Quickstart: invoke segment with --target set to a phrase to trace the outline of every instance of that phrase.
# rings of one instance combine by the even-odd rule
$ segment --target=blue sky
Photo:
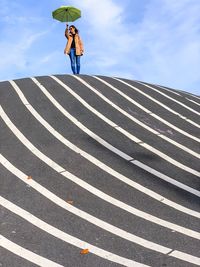
[[[78,27],[85,46],[85,53],[81,60],[81,73],[91,75],[103,75],[134,79],[176,88],[200,95],[200,0],[76,0],[72,1],[58,0],[0,0],[0,81],[35,76],[71,73],[69,59],[63,53],[66,42],[64,35],[65,24],[52,19],[51,12],[62,5],[72,5],[82,9],[82,17],[73,23]]]

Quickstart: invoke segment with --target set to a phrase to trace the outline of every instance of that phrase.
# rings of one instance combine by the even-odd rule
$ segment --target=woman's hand
[[[65,36],[68,40],[69,36],[69,31],[68,24],[66,24],[65,35]]]

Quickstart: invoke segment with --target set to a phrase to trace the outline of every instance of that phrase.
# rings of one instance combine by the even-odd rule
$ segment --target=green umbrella
[[[62,22],[72,22],[81,17],[81,11],[78,9],[74,7],[70,6],[61,6],[61,7],[53,11],[52,14],[53,18]]]

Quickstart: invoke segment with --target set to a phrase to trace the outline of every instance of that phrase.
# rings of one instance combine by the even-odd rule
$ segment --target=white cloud
[[[80,25],[81,33],[83,40],[85,39],[86,54],[88,61],[87,65],[93,65],[92,71],[94,71],[94,65],[97,72],[106,74],[110,73],[114,74],[116,66],[117,67],[128,58],[129,50],[129,45],[132,41],[133,38],[129,32],[131,30],[126,25],[123,17],[126,11],[125,7],[122,3],[118,4],[116,1],[110,0],[89,0],[81,1],[76,0],[69,2],[82,10],[82,17],[80,23],[80,20],[75,23],[78,25]]]
[[[73,0],[69,1],[63,0],[59,4],[54,0],[39,2],[33,5],[30,12],[27,0],[14,1],[1,0],[0,17],[1,34],[2,40],[0,44],[0,56],[2,60],[0,64],[1,77],[8,75],[13,75],[20,73],[26,75],[48,73],[71,72],[70,68],[69,59],[64,57],[63,50],[66,41],[63,34],[65,25],[51,19],[51,6],[57,7],[61,5],[74,5],[82,10],[82,18],[73,23],[78,27],[85,46],[85,55],[81,58],[83,72],[89,74],[99,74],[112,76],[127,77],[161,84],[188,90],[193,86],[193,90],[197,90],[200,79],[198,71],[200,67],[200,0],[183,0],[179,1],[165,0],[126,0],[122,1],[116,0]],[[13,21],[7,10],[10,5],[18,11],[22,8]],[[44,5],[50,7],[43,16]],[[32,4],[36,2],[30,0]]]
[[[147,1],[143,10],[144,14],[137,23],[126,21],[125,15],[127,6],[120,1],[104,0],[100,1],[92,0],[78,1],[70,1],[82,10],[83,17],[81,22],[77,22],[86,41],[86,55],[88,59],[88,66],[92,65],[94,71],[94,63],[96,69],[102,74],[116,76],[120,68],[122,74],[129,73],[131,77],[142,80],[176,87],[189,88],[190,84],[199,81],[199,75],[190,66],[196,66],[195,70],[199,70],[199,53],[200,49],[199,26],[199,13],[200,3],[195,0],[172,1],[166,0],[155,0]]]
[[[45,23],[47,19],[34,12],[34,7],[37,12],[37,7],[24,6],[22,2],[14,1],[9,2],[5,0],[2,0],[0,11],[1,15],[0,21],[1,31],[0,54],[1,59],[0,64],[0,80],[5,80],[28,76],[37,75],[48,72],[48,68],[51,69],[51,63],[49,67],[50,60],[56,60],[54,58],[56,51],[51,52],[48,47],[51,47],[51,40],[53,40],[53,35],[51,38],[51,35],[56,25]],[[15,17],[13,18],[12,12],[9,10],[15,10]],[[33,11],[31,15],[30,9]],[[49,42],[49,36],[51,39]],[[53,65],[57,67],[57,64]]]
[[[26,31],[25,29],[25,31],[18,34],[18,38],[15,41],[14,46],[13,44],[14,40],[10,39],[10,41],[4,41],[0,43],[0,55],[1,59],[0,70],[1,72],[5,72],[5,70],[9,70],[12,68],[14,73],[15,72],[17,68],[18,71],[26,71],[28,67],[28,63],[30,58],[28,55],[31,53],[30,51],[33,44],[37,42],[39,38],[40,38],[46,34],[46,32],[41,32],[33,33],[30,31]]]
[[[147,80],[151,82],[155,82],[176,87],[189,89],[190,84],[198,80],[200,83],[200,78],[196,71],[200,66],[200,42],[199,27],[196,26],[197,20],[199,26],[200,19],[198,10],[200,10],[200,2],[192,1],[194,5],[188,5],[188,1],[183,1],[176,4],[172,1],[167,1],[165,0],[163,5],[157,5],[158,1],[152,1],[156,4],[155,6],[149,5],[147,9],[145,18],[140,26],[140,32],[135,32],[136,36],[138,35],[140,46],[136,46],[136,52],[142,55],[139,59],[138,68],[139,78],[143,80]],[[157,11],[159,7],[159,13]],[[142,52],[143,49],[145,53]]]
[[[91,28],[91,29],[100,31],[102,33],[106,33],[108,28],[108,30],[112,30],[113,26],[118,25],[121,23],[122,19],[122,14],[123,10],[122,6],[118,6],[114,1],[106,0],[100,0],[102,1],[94,0],[87,0],[78,4],[84,9],[86,13],[88,23]]]
[[[106,75],[109,73],[115,76],[118,73],[120,68],[122,73],[126,72],[137,79],[190,90],[190,84],[200,83],[200,78],[198,72],[200,65],[200,39],[199,32],[200,19],[199,15],[200,7],[200,2],[196,1],[184,1],[178,2],[166,0],[150,0],[146,6],[145,12],[140,21],[136,25],[123,18],[123,3],[117,5],[115,1],[103,1],[100,3],[88,0],[83,2],[75,1],[72,2],[80,6],[87,18],[87,23],[83,21],[82,23],[86,24],[86,28],[83,32],[87,37],[87,41],[89,61],[95,62],[97,69]],[[108,11],[104,20],[102,16],[104,10]]]

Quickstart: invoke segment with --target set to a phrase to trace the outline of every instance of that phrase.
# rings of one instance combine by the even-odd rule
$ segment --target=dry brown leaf
[[[83,255],[88,254],[89,253],[89,249],[84,249],[82,250],[81,250],[80,254]]]
[[[32,179],[32,176],[28,176],[27,179]]]
[[[74,202],[75,201],[69,200],[67,200],[67,203],[72,205]]]

